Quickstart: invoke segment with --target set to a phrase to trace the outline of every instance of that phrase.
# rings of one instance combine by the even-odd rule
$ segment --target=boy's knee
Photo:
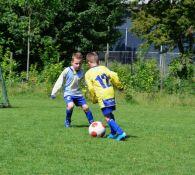
[[[105,117],[106,122],[107,122],[111,119],[109,117]]]
[[[87,106],[86,104],[82,106],[83,111],[86,112],[89,110],[88,104]]]
[[[108,121],[112,119],[113,120],[115,120],[114,115],[111,113],[107,114],[105,117],[106,121]]]
[[[72,110],[74,107],[74,103],[70,102],[72,103],[68,103],[67,106],[67,110]]]

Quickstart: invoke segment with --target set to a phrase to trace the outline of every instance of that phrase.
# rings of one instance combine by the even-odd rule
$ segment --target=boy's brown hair
[[[91,52],[87,54],[86,57],[87,61],[93,63],[98,63],[99,62],[99,58],[96,52]]]
[[[83,56],[81,52],[75,52],[77,53],[73,53],[72,56],[72,62],[75,58],[76,59],[82,60],[83,58]]]

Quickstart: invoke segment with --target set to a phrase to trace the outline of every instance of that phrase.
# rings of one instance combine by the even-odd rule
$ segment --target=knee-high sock
[[[113,119],[115,122],[115,118],[113,113],[110,113],[110,119]]]
[[[107,117],[110,119],[113,119],[115,122],[115,118],[113,113],[109,113],[108,115],[107,113]],[[109,125],[111,132],[111,134],[115,135],[116,133],[117,132],[113,129],[114,128]]]
[[[89,123],[95,122],[94,121],[93,116],[91,111],[89,110],[85,112],[87,118]]]
[[[110,126],[111,134],[115,135],[116,133],[116,131],[109,125]],[[113,119],[115,122],[115,120],[114,116],[111,112],[108,117],[111,119]]]
[[[73,110],[72,109],[70,110],[67,109],[66,112],[66,122],[67,120],[70,124],[71,121],[71,118]]]
[[[109,119],[107,122],[111,129],[111,132],[114,131],[114,133],[121,134],[123,133],[123,131],[119,126],[113,119]]]

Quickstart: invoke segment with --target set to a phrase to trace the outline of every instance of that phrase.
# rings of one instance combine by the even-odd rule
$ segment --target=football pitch
[[[0,175],[73,175],[71,174],[80,175],[91,174],[100,175],[191,175],[195,174],[195,107],[189,106],[176,106],[172,107],[148,105],[140,105],[127,103],[123,100],[117,100],[117,109],[114,113],[119,125],[124,129],[128,136],[126,140],[121,142],[104,138],[93,138],[88,135],[88,124],[83,111],[79,108],[75,108],[72,118],[72,128],[64,128],[65,105],[62,98],[59,97],[53,101],[46,96],[33,94],[25,94],[11,97],[10,97],[12,108],[4,109],[0,109]],[[100,110],[97,105],[89,104],[96,120],[104,121]],[[107,127],[107,135],[109,130]]]

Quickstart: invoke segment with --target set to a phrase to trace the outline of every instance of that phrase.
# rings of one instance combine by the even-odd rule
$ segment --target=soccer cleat
[[[125,139],[126,137],[126,133],[124,131],[123,133],[116,136],[115,140],[120,141]]]
[[[55,99],[57,97],[54,95],[49,96],[52,98],[50,99]]]
[[[71,127],[70,122],[69,121],[65,121],[65,127],[67,128]]]
[[[88,122],[90,123],[88,124],[92,124],[94,121],[94,120],[92,120]]]
[[[70,124],[65,124],[65,127],[68,128],[70,127]]]
[[[115,135],[111,133],[106,137],[110,139],[115,139],[116,137],[116,135]]]

